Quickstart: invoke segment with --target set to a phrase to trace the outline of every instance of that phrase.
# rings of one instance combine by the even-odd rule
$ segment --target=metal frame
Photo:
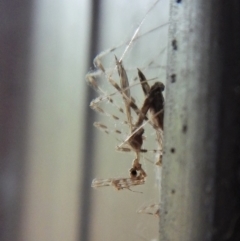
[[[163,163],[162,198],[160,220],[160,240],[178,241],[229,240],[239,240],[239,232],[236,227],[237,221],[239,224],[239,203],[240,199],[239,186],[239,141],[240,133],[239,122],[240,118],[239,105],[240,64],[239,59],[240,43],[239,26],[239,2],[232,0],[227,3],[223,1],[189,0],[175,0],[171,2],[168,73],[168,85],[167,83],[164,129],[165,152]]]

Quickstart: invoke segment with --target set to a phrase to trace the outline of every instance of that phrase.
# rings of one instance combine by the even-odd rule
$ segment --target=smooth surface
[[[36,0],[33,5],[32,12],[32,24],[31,41],[29,45],[30,51],[30,68],[29,72],[30,86],[28,125],[27,147],[23,203],[20,240],[25,241],[39,240],[54,241],[77,241],[79,233],[79,208],[82,196],[79,194],[82,163],[80,157],[83,142],[81,134],[84,122],[85,89],[86,89],[84,77],[86,69],[87,42],[89,15],[88,1],[40,1]]]
[[[18,240],[20,227],[23,192],[23,185],[24,169],[26,162],[26,142],[28,118],[27,117],[28,111],[29,89],[29,58],[30,52],[28,47],[30,42],[31,26],[30,21],[31,17],[32,1],[25,0],[21,2],[15,1],[1,1],[0,8],[0,99],[0,241],[13,241]]]

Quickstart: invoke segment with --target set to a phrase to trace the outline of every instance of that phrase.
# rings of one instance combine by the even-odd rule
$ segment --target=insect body
[[[162,92],[164,91],[165,87],[163,83],[161,82],[156,82],[151,88],[147,82],[146,78],[142,72],[138,69],[138,73],[142,88],[146,98],[143,104],[143,106],[140,113],[138,121],[136,125],[141,125],[148,111],[151,117],[151,120],[155,128],[163,130],[163,126],[164,108],[164,98]]]
[[[128,77],[121,61],[120,62],[115,55],[116,65],[121,85],[117,84],[111,77],[110,82],[114,87],[122,96],[125,108],[120,111],[126,114],[127,119],[126,123],[129,125],[130,134],[117,148],[117,150],[127,152],[131,151],[135,153],[135,159],[133,160],[129,178],[120,178],[98,179],[94,179],[92,185],[93,187],[110,186],[114,186],[117,190],[121,190],[125,188],[129,188],[130,186],[141,185],[145,183],[146,172],[144,171],[140,162],[142,152],[147,152],[147,150],[143,149],[142,150],[144,129],[143,124],[144,120],[150,123],[156,131],[158,141],[161,149],[162,143],[163,117],[164,111],[164,98],[162,93],[164,90],[164,86],[161,82],[157,82],[150,87],[144,74],[138,69],[138,73],[142,89],[145,95],[145,100],[140,110],[131,96],[129,85]],[[95,126],[103,130],[107,133],[109,133],[105,124],[95,123]],[[95,104],[94,109],[102,113],[105,111]],[[134,111],[137,115],[137,119],[135,123],[133,122],[132,111]],[[159,155],[158,163],[161,163],[161,155]],[[108,115],[116,119],[118,118],[106,113]],[[94,88],[99,89],[95,83]],[[98,98],[98,100],[103,100],[103,97]],[[110,97],[105,97],[106,99],[110,99]],[[94,83],[91,79],[91,83]]]
[[[140,125],[143,121],[146,115],[147,111],[149,111],[150,118],[152,122],[153,126],[156,131],[156,135],[160,150],[162,152],[163,130],[164,108],[164,98],[162,92],[164,91],[165,87],[163,83],[161,82],[156,82],[151,88],[149,85],[146,80],[146,78],[142,72],[138,69],[138,73],[142,88],[144,93],[146,97],[137,122],[137,125]],[[162,161],[162,153],[161,154],[160,152],[158,160],[156,164],[161,165]]]

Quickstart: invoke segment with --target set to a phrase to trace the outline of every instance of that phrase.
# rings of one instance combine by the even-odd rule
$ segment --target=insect
[[[126,123],[128,124],[130,131],[130,135],[117,149],[121,151],[131,151],[135,152],[135,158],[132,163],[132,167],[130,170],[130,178],[121,178],[99,179],[94,179],[92,185],[93,187],[110,186],[114,186],[117,190],[121,190],[125,188],[129,189],[130,186],[140,185],[144,184],[146,175],[145,171],[144,171],[140,162],[140,152],[146,152],[147,150],[142,149],[144,128],[142,126],[144,120],[148,121],[155,128],[158,134],[160,128],[162,131],[163,127],[163,111],[164,99],[162,93],[164,86],[161,82],[156,82],[151,88],[149,85],[146,78],[142,72],[138,68],[138,73],[142,88],[144,93],[146,97],[141,109],[138,108],[134,101],[131,97],[128,79],[126,72],[121,62],[120,62],[115,55],[115,59],[119,77],[120,79],[120,85],[111,79],[111,84],[121,93],[124,103],[125,107],[125,111],[123,109],[119,109],[120,113],[121,112],[125,112],[126,115],[127,119]],[[107,128],[104,124],[99,123],[95,123],[95,126],[101,129],[104,129],[106,133],[110,133]],[[133,123],[132,119],[131,110],[135,111],[138,116],[136,123]],[[104,113],[104,111],[97,106],[95,99],[94,105],[92,101],[91,105],[99,112]],[[118,117],[106,113],[106,115],[110,116],[115,119],[118,119]],[[146,118],[149,111],[151,119]],[[91,83],[95,83],[91,78]],[[97,88],[96,83],[93,87]],[[110,98],[109,96],[106,98]],[[116,131],[120,133],[120,131]]]
[[[102,179],[98,180],[98,179],[93,180],[92,187],[107,186],[114,186],[117,190],[121,190],[125,188],[129,189],[130,186],[141,185],[145,183],[145,177],[147,176],[140,163],[140,155],[141,149],[143,142],[143,137],[144,129],[140,128],[139,130],[135,131],[135,133],[131,135],[125,143],[129,146],[118,150],[127,151],[132,150],[135,154],[135,158],[132,163],[132,166],[129,172],[131,177],[127,178],[118,178]],[[122,94],[123,99],[125,107],[125,111],[129,128],[132,134],[134,126],[132,120],[131,109],[133,109],[136,113],[140,114],[141,111],[139,110],[134,101],[131,97],[129,86],[128,78],[125,70],[121,62],[120,62],[115,55],[115,59],[119,77],[120,79],[120,86],[115,81],[111,80],[112,85]],[[96,126],[106,129],[105,125],[98,123]]]
[[[129,173],[129,177],[120,178],[96,179],[92,182],[92,187],[109,186],[114,186],[117,190],[128,189],[132,186],[144,184],[147,175],[142,166],[142,160],[153,162],[153,158],[146,155],[146,153],[158,153],[157,164],[161,166],[162,152],[163,126],[163,117],[164,113],[163,109],[164,103],[163,93],[164,87],[163,83],[159,82],[155,71],[165,67],[159,64],[159,56],[163,53],[166,48],[164,48],[159,52],[154,51],[154,57],[145,61],[144,65],[137,65],[138,68],[124,68],[122,61],[126,56],[133,45],[136,46],[138,42],[145,41],[149,41],[150,38],[155,39],[158,35],[158,30],[167,24],[156,26],[151,29],[140,33],[140,29],[144,26],[143,24],[150,11],[154,9],[156,5],[159,1],[156,1],[148,11],[140,23],[126,47],[122,52],[120,59],[115,56],[115,64],[111,67],[106,67],[110,60],[104,62],[104,57],[108,55],[114,51],[115,52],[123,46],[121,45],[110,49],[103,52],[96,56],[93,62],[97,70],[87,75],[87,81],[100,95],[90,103],[90,107],[96,111],[108,117],[109,124],[99,122],[95,122],[94,126],[108,134],[113,133],[119,137],[115,138],[121,143],[116,146],[117,151],[133,153],[134,157]],[[158,144],[157,150],[152,150],[152,146],[146,147],[151,136],[146,127],[151,125],[151,130],[156,132],[155,138]],[[137,85],[141,85],[142,90],[144,94],[144,101],[138,102],[132,97],[132,92]],[[108,92],[101,85],[103,79],[106,84],[108,81]],[[143,73],[147,70],[152,78],[147,79]],[[115,101],[117,96],[124,105],[119,105],[119,101]],[[156,83],[150,86],[149,82],[156,80]],[[112,127],[110,122],[115,123]],[[115,80],[119,77],[119,82]],[[123,129],[128,129],[124,133]],[[143,134],[147,133],[147,137]]]
[[[159,92],[163,109],[159,106],[154,109],[155,89],[155,83],[165,79],[165,66],[167,39],[163,41],[162,30],[165,31],[164,25],[168,26],[168,20],[159,19],[161,4],[152,8],[149,13],[148,7],[153,5],[149,2],[159,3],[164,1],[149,0],[147,4],[144,0],[145,8],[140,9],[145,13],[147,8],[147,16],[141,14],[140,20],[144,19],[144,25],[135,18],[135,23],[140,23],[135,27],[132,37],[129,38],[129,29],[124,28],[114,42],[111,37],[111,30],[107,32],[107,38],[102,41],[105,46],[115,46],[100,53],[93,59],[95,69],[87,74],[87,82],[97,91],[97,97],[91,101],[90,107],[99,114],[93,126],[107,134],[97,136],[96,161],[95,178],[92,182],[92,188],[103,189],[94,192],[94,198],[96,205],[100,206],[100,213],[98,222],[105,221],[107,228],[112,227],[112,220],[107,217],[103,219],[107,207],[115,211],[110,213],[114,218],[121,213],[124,229],[129,228],[127,240],[140,240],[133,237],[140,234],[148,240],[152,240],[158,235],[158,219],[154,217],[159,215],[158,199],[160,195],[158,186],[161,175],[158,175],[162,168],[154,163],[161,165],[163,134],[160,122],[164,115],[164,98],[161,98],[164,94],[164,86]],[[138,207],[148,199],[157,201],[151,202],[137,210]],[[114,45],[120,40],[124,40],[121,45]],[[115,24],[116,31],[120,32],[120,28]],[[117,235],[114,239],[118,239],[123,236]],[[145,229],[136,230],[140,226]],[[141,195],[134,194],[140,191]],[[110,191],[117,190],[115,194]],[[139,6],[135,10],[139,9],[140,1],[138,1]],[[127,35],[127,40],[123,39]],[[118,150],[116,154],[114,149]]]

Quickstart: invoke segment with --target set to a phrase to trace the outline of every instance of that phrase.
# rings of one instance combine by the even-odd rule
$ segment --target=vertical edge
[[[29,77],[30,73],[29,64],[29,49],[30,39],[32,32],[31,26],[32,4],[32,0],[14,1],[2,0],[0,6],[0,17],[1,21],[0,36],[0,54],[1,58],[0,63],[0,94],[1,98],[0,105],[0,138],[1,142],[0,147],[0,234],[0,240],[7,241],[19,240],[20,224],[23,195],[23,187],[26,157],[26,141],[28,121],[27,119],[28,113],[29,87]]]
[[[164,129],[164,139],[165,143],[164,150],[161,209],[160,216],[160,241],[198,241],[211,240],[213,232],[214,198],[215,169],[217,158],[219,127],[220,78],[222,74],[222,58],[219,37],[219,6],[216,1],[198,0],[171,0],[169,39],[169,52]]]
[[[240,155],[240,73],[240,2],[236,0],[218,2],[221,8],[221,19],[220,23],[221,45],[223,57],[223,68],[222,75],[220,80],[222,84],[221,89],[221,99],[219,105],[221,105],[219,135],[219,143],[217,155],[216,176],[215,211],[214,209],[214,230],[213,241],[236,241],[240,240]]]
[[[88,241],[90,238],[91,215],[90,215],[92,208],[92,198],[90,184],[93,178],[94,162],[94,152],[96,144],[95,141],[95,130],[92,125],[94,121],[95,117],[95,113],[89,109],[89,104],[95,96],[95,91],[91,88],[87,88],[86,99],[86,104],[84,113],[86,113],[85,120],[84,118],[85,123],[84,134],[83,132],[84,137],[83,138],[85,141],[83,150],[84,150],[82,157],[83,161],[82,169],[81,191],[81,196],[83,197],[80,209],[80,215],[82,218],[82,222],[80,223],[79,234],[79,240],[83,240]],[[90,39],[88,60],[89,66],[92,66],[92,61],[97,54],[98,48],[99,35],[100,27],[100,10],[101,2],[91,0],[91,9]]]

